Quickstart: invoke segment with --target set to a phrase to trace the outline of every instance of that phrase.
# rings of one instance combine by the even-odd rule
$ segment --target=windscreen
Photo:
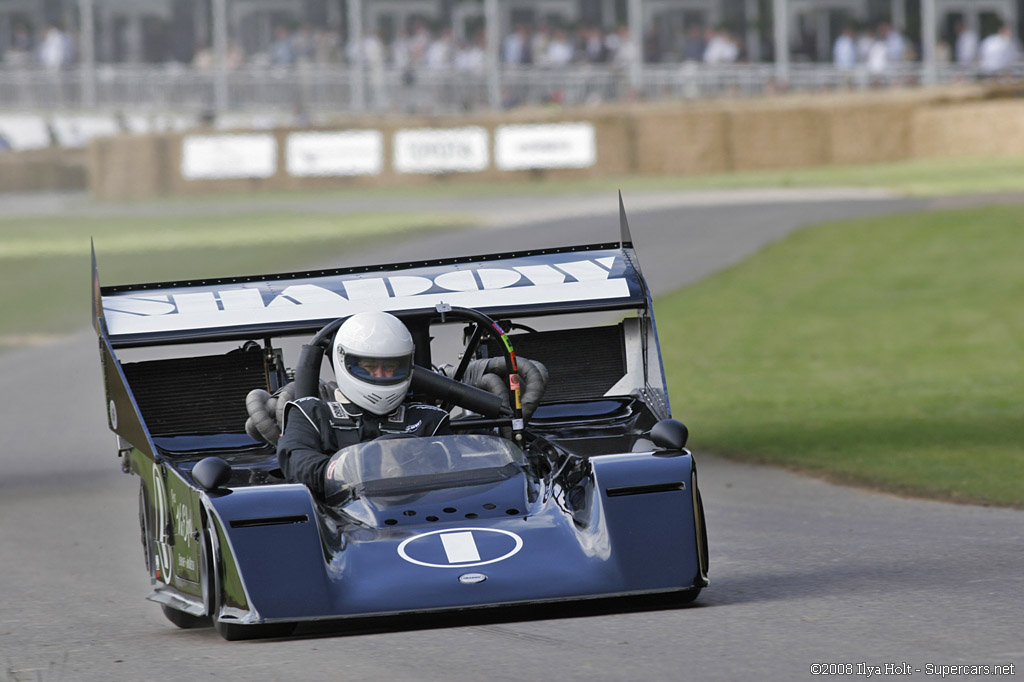
[[[512,477],[522,470],[526,460],[522,450],[510,441],[491,435],[450,435],[452,436],[383,438],[347,447],[335,454],[328,465],[325,484],[327,502],[335,504],[357,497],[386,497],[497,482]]]

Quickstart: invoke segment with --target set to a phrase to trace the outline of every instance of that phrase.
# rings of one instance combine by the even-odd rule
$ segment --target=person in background
[[[955,42],[955,60],[957,64],[966,66],[974,64],[978,56],[978,49],[979,43],[977,33],[966,25],[964,21],[961,20],[956,22],[955,31],[956,35]]]
[[[502,50],[503,62],[510,65],[520,65],[532,63],[530,52],[530,37],[528,29],[525,25],[519,24],[514,32],[505,37]]]
[[[725,28],[720,28],[712,31],[711,36],[707,44],[703,59],[706,64],[728,64],[735,63],[739,56],[739,48],[732,36]]]
[[[19,23],[14,28],[11,40],[3,56],[4,63],[10,66],[26,66],[31,62],[32,48],[32,39],[28,28],[25,24]]]
[[[698,25],[691,25],[687,30],[686,37],[683,44],[683,62],[702,62],[707,45],[702,27]]]
[[[69,40],[58,24],[54,23],[49,25],[39,46],[38,56],[39,62],[43,67],[49,70],[59,70],[67,64],[70,57]]]
[[[547,54],[547,63],[551,66],[557,68],[569,65],[573,60],[575,52],[574,47],[565,30],[559,28],[555,30],[552,38],[548,45]]]
[[[892,26],[886,22],[882,22],[879,27],[879,38],[885,42],[887,64],[895,64],[904,61],[907,57],[907,41],[897,27]]]
[[[983,76],[990,77],[999,75],[1010,67],[1016,60],[1016,47],[1009,28],[1006,24],[1001,24],[997,30],[982,41],[979,47],[979,64]]]
[[[854,30],[852,26],[847,25],[843,30],[841,34],[836,40],[833,47],[833,59],[835,67],[841,70],[851,70],[857,65],[857,50],[855,40]]]
[[[270,47],[270,61],[274,66],[283,67],[290,67],[294,65],[296,61],[296,56],[293,41],[290,33],[287,27],[283,26],[278,26],[275,30],[275,38]]]

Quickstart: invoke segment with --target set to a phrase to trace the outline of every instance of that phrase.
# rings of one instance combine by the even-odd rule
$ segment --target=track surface
[[[148,592],[137,525],[137,481],[118,472],[111,434],[106,429],[94,337],[85,330],[57,344],[0,354],[0,379],[5,399],[0,421],[5,437],[0,463],[0,680],[79,681],[198,679],[293,680],[760,680],[809,680],[811,663],[909,664],[917,679],[940,679],[925,674],[927,665],[1024,663],[1024,512],[908,500],[839,487],[782,471],[733,463],[697,453],[709,527],[712,584],[692,607],[668,610],[536,614],[528,621],[440,622],[433,627],[366,634],[227,644],[211,630],[177,631],[145,597]],[[722,205],[715,196],[642,196],[627,205],[642,267],[658,294],[731,264],[799,226],[848,216],[924,210],[937,201],[788,194],[732,196]],[[480,230],[463,230],[348,258],[337,265],[618,239],[616,204],[608,199],[596,218],[590,200],[500,201],[502,217]],[[685,420],[685,402],[677,395],[674,410]]]

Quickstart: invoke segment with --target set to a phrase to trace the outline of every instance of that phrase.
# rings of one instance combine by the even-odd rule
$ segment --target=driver
[[[323,499],[326,467],[331,457],[342,448],[385,435],[396,434],[427,436],[451,434],[448,413],[438,407],[405,401],[411,381],[414,345],[411,334],[401,321],[388,313],[371,311],[355,314],[340,326],[334,340],[332,356],[338,388],[334,393],[335,401],[327,402],[315,397],[301,398],[287,405],[284,416],[284,429],[278,444],[277,454],[281,468],[288,481],[305,483],[317,498]]]

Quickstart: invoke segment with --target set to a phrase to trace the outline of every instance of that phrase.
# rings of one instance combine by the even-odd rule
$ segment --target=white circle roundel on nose
[[[405,540],[398,546],[397,550],[402,559],[417,565],[435,568],[463,568],[497,563],[513,556],[523,548],[523,539],[513,532],[498,529],[478,528],[455,528],[434,531],[414,536]]]

